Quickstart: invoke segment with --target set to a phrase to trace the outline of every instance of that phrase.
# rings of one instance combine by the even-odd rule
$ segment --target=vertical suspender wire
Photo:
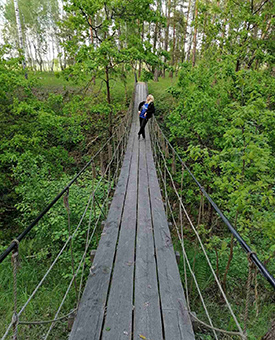
[[[105,195],[105,187],[106,183],[104,181],[105,169],[104,160],[103,149],[102,152],[100,154],[101,173],[101,177],[103,180],[102,179],[102,184],[103,198]],[[99,203],[95,196],[95,199],[100,210],[104,212],[104,215],[106,215],[106,211],[105,211],[103,206],[103,210],[102,208],[100,200],[99,199]]]
[[[164,184],[165,200],[165,205],[166,215],[168,219],[168,206],[167,199],[168,199],[167,195],[167,191],[166,184],[167,186],[166,181],[166,169],[165,166],[163,170],[164,172]]]
[[[246,294],[246,303],[245,307],[244,324],[244,332],[247,338],[247,329],[248,313],[250,301],[250,295],[252,276],[253,262],[252,262],[250,257],[252,253],[248,253],[248,257],[247,255],[248,261],[248,274]]]
[[[75,278],[74,258],[73,251],[73,241],[71,235],[71,226],[70,215],[69,196],[69,187],[68,189],[63,197],[64,204],[67,211],[68,219],[68,229],[70,240],[70,249],[71,259],[72,273]],[[74,284],[76,297],[76,301],[78,298],[78,292],[76,279],[74,279]],[[76,307],[78,302],[78,300],[76,303]]]
[[[204,247],[200,237],[189,216],[187,212],[183,203],[181,203],[184,212],[190,225],[192,228],[198,239],[206,259],[209,266],[220,290],[229,310],[243,339],[245,338],[243,332],[237,319],[230,305],[222,287],[211,264],[211,263]],[[180,197],[177,191],[172,177],[170,173],[169,174],[174,190],[179,199]],[[164,158],[163,154],[161,153],[162,158]],[[193,270],[189,266],[189,270]]]
[[[111,186],[111,170],[112,166],[110,166],[108,170],[108,194],[109,194]],[[108,154],[109,162],[111,161],[112,157],[112,146],[111,141],[108,146]]]
[[[119,151],[117,151],[116,154],[116,185],[118,182],[118,175],[119,161]],[[118,145],[118,139],[117,141],[117,147]],[[117,137],[117,134],[116,135]]]
[[[179,229],[178,228],[174,220],[173,214],[171,210],[171,212],[173,221],[176,228],[179,240],[182,248],[183,256],[184,257],[185,257],[191,274],[195,283],[204,308],[206,314],[210,324],[213,328],[213,325],[212,320],[210,316],[199,287],[196,279],[191,267],[190,263],[189,263],[185,249],[183,238],[180,237]],[[158,148],[161,154],[161,156],[164,162],[165,162],[165,159],[163,153],[161,152],[161,148],[158,144]],[[162,182],[164,183],[164,177],[160,169],[160,174]],[[217,334],[216,333],[214,329],[213,332],[216,340],[218,340]],[[172,211],[171,207],[170,208]]]
[[[187,255],[185,249],[183,238],[180,237],[180,234],[177,225],[175,225],[182,249],[183,255],[183,257],[185,257],[191,274],[195,283],[197,290],[201,299],[203,306],[204,309],[208,319],[211,326],[214,327],[210,316],[202,295],[199,287],[194,273],[188,260]],[[160,152],[162,158],[165,164],[165,158],[161,150],[161,148],[158,144],[158,148]],[[216,333],[214,329],[213,332],[216,340],[218,340],[217,334]],[[175,187],[173,182],[173,178],[170,177],[175,191]],[[162,180],[164,180],[163,177]]]
[[[36,293],[43,283],[54,266],[62,254],[69,243],[70,239],[75,236],[75,235],[77,231],[80,227],[90,204],[92,198],[92,194],[91,194],[85,208],[84,213],[83,213],[79,223],[78,224],[71,237],[70,238],[69,236],[56,257],[38,284],[31,294],[28,299],[18,313],[18,318],[22,314],[30,302],[33,297],[34,297]],[[13,324],[11,323],[6,330],[5,334],[2,338],[2,340],[4,340],[8,334]],[[99,188],[100,180],[95,190],[95,191]]]
[[[94,219],[96,218],[95,205],[94,203],[95,199],[95,194],[94,190],[95,184],[96,175],[95,168],[95,164],[93,160],[92,165],[92,201],[91,201],[89,217],[88,227],[86,239],[85,248],[85,252],[87,252],[89,245],[88,243],[89,239],[90,231],[91,227],[92,217],[92,215]],[[78,301],[77,310],[79,307],[82,287],[84,274],[86,264],[84,260],[81,275],[80,284],[79,286]],[[94,215],[93,213],[94,211]]]
[[[17,313],[17,273],[19,261],[18,262],[19,252],[19,241],[15,239],[15,240],[11,241],[16,243],[16,247],[13,250],[11,259],[13,268],[13,285],[14,305],[14,312],[12,317],[13,333],[13,340],[17,340],[18,331],[18,327],[19,317]]]
[[[69,284],[68,288],[67,288],[66,292],[63,297],[62,301],[55,315],[54,319],[56,319],[62,307],[69,292],[73,282],[74,277],[77,275],[82,263],[85,259],[86,254],[88,247],[87,247],[84,252],[82,258],[80,262],[73,278]],[[99,222],[101,215],[102,214],[100,214],[95,224],[95,226],[92,234],[89,240],[88,245],[89,246],[90,243],[95,232],[97,226]],[[47,340],[48,337],[56,322],[55,320],[51,325],[46,334],[44,340]],[[105,172],[101,178],[102,183],[103,181],[103,176],[105,176],[108,170],[108,167],[110,167],[110,162],[105,170]],[[107,201],[107,198],[105,198],[103,205],[105,205]],[[86,210],[87,212],[88,207],[87,205],[85,212]],[[114,158],[114,156],[112,159],[112,163]],[[99,182],[97,186],[96,188],[98,188]],[[89,205],[90,203],[92,201],[89,201]],[[92,194],[89,196],[92,197]],[[104,212],[102,211],[101,211],[102,213]]]
[[[79,224],[73,234],[74,235],[69,236],[67,240],[60,251],[48,270],[31,295],[18,314],[18,316],[16,312],[14,315],[13,319],[19,319],[19,317],[25,309],[28,304],[44,281],[49,273],[63,252],[67,245],[74,236],[82,221],[84,216],[83,214]],[[15,310],[17,310],[17,279],[15,276],[14,285],[14,290],[16,293],[15,306]],[[8,334],[8,333],[13,326],[14,322],[11,322],[11,323],[7,329],[2,339],[5,339]],[[19,243],[16,239],[12,243],[12,244]],[[16,266],[14,269],[14,273],[16,274],[17,268]],[[16,333],[17,331],[17,326],[18,322],[16,320]],[[84,213],[84,215],[87,210],[87,208],[86,208]],[[17,266],[18,265],[18,261],[16,261]],[[74,279],[74,275],[72,281],[72,283]]]
[[[164,168],[163,167],[164,177],[164,185],[165,201],[165,205],[166,215],[168,219],[168,206],[167,199],[168,201],[167,189],[166,172],[166,168],[164,162],[165,164],[165,160],[163,160]],[[167,148],[166,147],[166,143],[164,139],[163,140],[163,152],[166,158],[167,153],[166,155],[166,152]]]
[[[181,190],[181,194],[179,202],[180,221],[181,231],[180,236],[181,234],[181,238],[183,241],[183,219],[181,203],[182,201],[183,184],[184,176],[184,168],[182,165],[181,172],[181,184],[180,188]],[[185,283],[186,298],[188,311],[192,310],[190,308],[189,294],[188,285],[187,271],[186,264],[186,259],[184,255],[183,256],[184,275]]]
[[[201,223],[201,219],[203,212],[204,197],[202,192],[200,191],[201,196],[200,197],[200,203],[199,207],[198,216],[197,226],[198,228]],[[196,257],[198,249],[198,240],[196,237],[195,243],[195,247],[194,245],[195,251],[194,251],[192,267],[193,272],[195,272],[195,267]],[[193,280],[190,285],[190,292],[192,295],[193,285]]]
[[[258,271],[256,266],[255,265],[255,270],[254,274],[255,280],[255,297],[256,313],[256,318],[258,317],[259,313],[259,308],[258,293],[258,284],[257,275]]]
[[[92,166],[93,177],[92,182],[92,193],[93,209],[93,215],[96,216],[96,212],[95,203],[94,205],[95,201],[95,192],[94,190],[97,173],[96,175],[96,166],[94,161],[93,159]]]

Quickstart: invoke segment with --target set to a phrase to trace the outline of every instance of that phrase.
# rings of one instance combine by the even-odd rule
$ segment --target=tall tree
[[[170,21],[171,7],[171,0],[168,0],[168,2],[166,6],[166,23],[167,21],[165,33],[164,45],[164,49],[167,53],[168,52],[169,40]],[[162,76],[165,77],[165,66],[164,66],[163,71],[163,72]],[[165,65],[167,61],[167,57],[165,56],[164,60],[164,64]]]
[[[194,26],[193,43],[193,50],[192,63],[193,67],[195,66],[196,56],[197,37],[197,25],[198,9],[198,0],[196,0],[195,3],[195,11],[194,18],[195,24],[194,22],[195,28]]]
[[[23,69],[25,72],[25,77],[27,80],[28,76],[26,71],[25,52],[23,40],[22,26],[21,25],[20,14],[17,0],[14,0],[14,6],[16,19],[18,34],[18,39],[20,51],[19,53],[22,58],[22,63]]]
[[[151,46],[149,42],[144,48],[138,32],[137,24],[138,20],[150,23],[155,19],[155,11],[150,8],[152,0],[133,1],[131,0],[114,2],[109,0],[103,2],[99,0],[88,1],[84,0],[74,0],[66,2],[66,10],[68,14],[68,18],[64,24],[72,27],[77,35],[71,39],[66,41],[65,45],[67,52],[74,60],[74,66],[66,70],[74,77],[79,77],[83,76],[83,72],[88,73],[93,77],[95,76],[103,81],[106,87],[106,99],[109,106],[109,132],[112,133],[112,111],[111,88],[110,84],[111,80],[120,75],[126,66],[131,67],[136,69],[137,62],[142,59],[149,63],[155,63],[154,55],[151,51]],[[86,44],[89,34],[87,28],[92,30],[94,38],[97,42],[96,46]],[[92,22],[89,18],[93,18]]]

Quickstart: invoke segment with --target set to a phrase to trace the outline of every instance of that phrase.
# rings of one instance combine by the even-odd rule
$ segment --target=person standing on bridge
[[[140,123],[140,129],[138,133],[138,140],[140,137],[141,134],[145,140],[145,127],[147,123],[152,116],[155,112],[154,101],[154,97],[150,94],[149,94],[146,99],[146,101],[142,101],[139,105],[138,107],[138,111]]]

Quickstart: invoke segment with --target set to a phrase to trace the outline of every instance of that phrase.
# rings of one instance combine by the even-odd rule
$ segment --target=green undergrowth
[[[45,73],[29,73],[29,80],[25,79],[18,59],[4,60],[5,48],[0,50],[0,111],[1,123],[0,190],[2,198],[0,205],[0,252],[4,251],[11,241],[21,233],[70,181],[76,174],[104,144],[109,137],[108,128],[108,115],[112,112],[114,127],[118,126],[127,112],[131,100],[134,87],[134,77],[125,78],[117,77],[111,80],[111,104],[107,103],[105,86],[101,79],[91,80],[86,74],[81,81],[76,81],[64,73],[57,74]],[[20,245],[20,265],[18,269],[18,310],[23,306],[29,296],[49,267],[69,236],[67,212],[62,197],[34,228]],[[20,319],[27,321],[52,320],[72,277],[71,255],[68,246]],[[71,233],[75,231],[84,211],[92,190],[98,182],[101,174],[101,161],[106,166],[108,158],[106,151],[103,161],[97,158],[95,162],[96,179],[93,178],[92,167],[88,167],[84,174],[71,186],[69,193],[70,219]],[[2,336],[11,320],[13,309],[13,283],[10,256],[1,264],[0,279],[0,336]],[[90,209],[87,209],[81,225],[73,240],[74,266],[78,264],[85,249],[85,243],[89,220]],[[43,338],[50,324],[42,326],[19,325],[19,340]],[[92,212],[91,222],[92,228],[100,215],[103,203],[109,184],[115,184],[107,179],[100,183],[96,196],[97,202]],[[68,335],[67,319],[55,326],[49,339],[66,339]],[[65,315],[77,305],[73,284],[59,316]],[[85,261],[86,265],[83,284],[90,268],[89,257],[90,250],[96,248],[101,232],[100,227],[92,239]],[[106,217],[102,215],[98,226]],[[79,287],[80,274],[76,280]]]
[[[19,265],[17,273],[17,304],[19,310],[26,302],[36,286],[43,277],[69,237],[68,215],[63,200],[59,200],[46,216],[42,219],[25,240],[20,243],[19,254]],[[74,268],[75,272],[85,251],[88,226],[90,220],[91,224],[90,236],[98,222],[94,235],[91,240],[84,262],[85,263],[82,290],[91,265],[89,258],[91,249],[96,249],[101,235],[101,222],[107,212],[106,207],[108,203],[103,207],[106,192],[110,184],[106,181],[99,186],[96,196],[99,207],[96,203],[91,213],[91,206],[85,211],[92,189],[97,186],[98,180],[93,180],[92,173],[89,169],[70,190],[69,198],[71,235],[80,223],[80,219],[83,215],[82,223],[76,232],[72,242]],[[54,319],[55,314],[62,300],[73,274],[71,252],[69,243],[40,288],[20,318],[21,321],[37,321]],[[0,303],[1,309],[0,322],[1,335],[11,320],[13,312],[13,303],[14,299],[12,266],[8,257],[1,265],[0,280]],[[43,336],[51,324],[33,326],[19,325],[19,339],[35,339]],[[82,271],[82,266],[77,276],[77,295],[73,284],[62,308],[59,316],[66,315],[76,307]],[[63,321],[58,323],[51,334],[50,339],[66,339],[68,335],[67,318]],[[56,190],[55,184],[50,183],[43,194],[50,197]],[[68,177],[63,179],[59,186],[64,186],[68,181]]]
[[[274,82],[268,70],[235,72],[233,64],[228,60],[198,64],[194,69],[187,63],[183,64],[177,80],[172,85],[169,79],[159,79],[159,82],[149,82],[148,89],[154,96],[157,110],[156,117],[167,137],[199,181],[236,228],[247,243],[271,273],[275,274],[274,257],[274,165],[275,144],[273,125],[274,121],[274,101],[271,95],[274,91]],[[246,301],[248,269],[247,256],[235,239],[233,243],[233,256],[228,273],[224,279],[230,253],[231,235],[227,228],[205,199],[204,204],[203,217],[198,226],[198,212],[200,204],[200,194],[197,186],[188,174],[184,172],[182,192],[180,188],[182,175],[180,162],[176,161],[177,172],[173,177],[188,212],[199,233],[216,274],[221,282],[225,282],[226,295],[242,327],[244,327],[244,313]],[[184,218],[184,233],[185,247],[192,267],[194,266],[196,276],[208,309],[215,326],[223,329],[237,330],[235,323],[228,311],[203,254],[199,246],[194,233]],[[256,282],[254,273],[251,285],[247,332],[249,340],[260,340],[268,331],[275,316],[273,289],[258,270]],[[209,323],[191,275],[187,268],[188,288],[192,287],[190,298],[190,307],[203,322]],[[213,333],[200,325],[196,333],[197,339],[206,340],[214,338]],[[167,190],[173,207],[178,207],[177,198],[169,184]],[[174,247],[181,252],[181,248],[176,232],[173,230]],[[184,284],[183,258],[181,253],[180,272]],[[176,220],[180,224],[178,208],[173,208]],[[219,335],[219,339],[227,339],[226,336]],[[168,163],[171,168],[171,158]]]
[[[155,115],[157,119],[161,122],[163,121],[164,117],[166,117],[168,112],[170,112],[174,109],[177,102],[177,99],[172,96],[171,95],[168,90],[171,86],[176,86],[178,79],[178,77],[169,78],[171,77],[166,76],[166,78],[159,77],[159,81],[155,83],[152,79],[148,83],[148,89],[149,93],[153,94],[155,101],[156,113]]]

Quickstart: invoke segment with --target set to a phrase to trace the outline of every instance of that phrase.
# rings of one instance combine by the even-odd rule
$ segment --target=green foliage
[[[274,199],[275,177],[274,166],[274,125],[275,121],[273,96],[275,83],[269,69],[261,70],[235,70],[235,59],[230,56],[220,56],[219,60],[205,59],[194,67],[189,63],[183,63],[179,75],[178,83],[170,86],[167,80],[149,84],[149,91],[154,94],[160,122],[165,132],[181,157],[191,169],[195,176],[240,233],[245,240],[272,274],[275,270],[274,259],[275,230]],[[225,283],[226,291],[234,310],[243,322],[246,291],[246,284],[248,272],[246,255],[236,242],[233,243],[233,256],[226,278],[224,279],[230,253],[231,237],[226,227],[211,209],[205,199],[204,208],[204,215],[197,228],[213,267],[221,281]],[[211,315],[218,327],[235,330],[234,322],[230,319],[219,298],[215,284],[203,255],[194,242],[194,235],[186,226],[185,247],[188,253],[188,257],[195,269],[195,273]],[[251,304],[248,329],[249,340],[260,339],[268,330],[274,314],[272,295],[272,289],[265,279],[258,273],[258,291],[259,297],[258,308],[255,301]],[[189,175],[184,173],[182,194],[184,198],[184,203],[193,220],[197,222],[200,203],[199,190]],[[208,322],[190,274],[188,271],[189,288],[193,285],[191,296],[192,308],[204,321]],[[180,164],[175,179],[180,188],[181,178]],[[207,338],[208,333],[198,334],[198,339]]]
[[[87,157],[94,150],[86,148],[91,139],[97,138],[99,145],[103,142],[106,136],[106,129],[108,113],[112,111],[117,123],[123,116],[131,95],[131,84],[128,78],[123,82],[111,83],[116,89],[116,93],[113,97],[114,104],[111,108],[104,99],[105,95],[99,84],[95,85],[96,96],[72,95],[68,98],[66,92],[62,90],[56,93],[48,93],[49,86],[55,82],[48,76],[41,73],[37,75],[30,74],[29,80],[26,80],[22,71],[19,59],[7,59],[3,57],[9,52],[9,46],[1,47],[0,63],[0,89],[1,147],[0,165],[1,171],[0,188],[3,199],[0,206],[2,218],[0,240],[6,244],[6,239],[13,237],[36,216],[58,192],[83,163],[83,156]],[[52,187],[51,195],[42,198],[48,187]],[[39,97],[42,93],[41,86],[47,89],[41,101]],[[38,83],[44,76],[47,81],[42,80],[42,85]],[[55,86],[61,86],[59,78]],[[41,92],[36,97],[37,89]]]
[[[201,57],[209,59],[217,59],[222,55],[227,55],[231,57],[234,65],[234,69],[237,71],[243,68],[252,68],[259,69],[260,65],[271,67],[274,62],[274,53],[271,52],[274,50],[274,30],[271,29],[274,24],[274,7],[271,1],[259,2],[240,1],[236,3],[234,0],[228,0],[223,4],[212,2],[200,2],[198,14],[198,30],[203,32],[203,36],[201,50]]]
[[[153,73],[143,69],[142,71],[141,80],[141,81],[145,82],[149,82],[148,81],[153,79]]]
[[[274,212],[272,208],[274,204],[274,127],[274,112],[269,109],[273,106],[269,99],[270,94],[274,88],[274,82],[267,72],[247,71],[234,72],[234,62],[226,59],[220,63],[210,62],[205,69],[205,62],[192,69],[189,64],[184,64],[180,74],[176,96],[178,100],[178,106],[168,117],[167,125],[170,130],[171,139],[178,145],[183,158],[187,160],[195,174],[202,184],[209,189],[221,208],[226,211],[230,219],[233,221],[238,210],[238,228],[245,237],[252,236],[256,239],[263,236],[269,242],[264,250],[260,245],[258,250],[266,259],[270,254],[271,248],[275,241],[274,236]]]
[[[153,53],[151,43],[147,41],[142,41],[139,33],[139,28],[137,22],[142,21],[150,23],[159,20],[163,20],[158,12],[155,12],[150,5],[154,2],[150,0],[136,1],[88,1],[77,0],[73,1],[66,1],[66,10],[68,15],[61,25],[61,27],[68,27],[74,30],[75,34],[63,44],[68,54],[75,61],[64,72],[65,77],[78,81],[88,74],[92,77],[103,80],[106,84],[107,94],[107,102],[111,102],[108,94],[110,79],[116,79],[125,75],[125,70],[135,70],[137,61],[143,61],[149,66],[155,66],[161,64],[159,56]],[[88,39],[93,41],[87,46]],[[92,30],[92,39],[89,35]],[[96,38],[97,44],[93,43]]]
[[[68,86],[68,81],[45,73],[29,73],[29,80],[25,79],[21,66],[21,59],[7,57],[11,47],[5,46],[0,49],[0,115],[1,123],[0,190],[2,198],[0,209],[1,220],[0,231],[0,252],[4,251],[12,239],[19,235],[69,182],[79,170],[101,146],[106,141],[107,135],[106,129],[108,113],[112,110],[116,126],[123,118],[132,95],[133,80],[127,77],[115,82],[111,80],[110,85],[114,91],[112,98],[113,105],[106,104],[105,93],[99,80],[89,88],[90,79],[83,77],[83,81]],[[69,236],[67,212],[62,197],[34,228],[25,240],[20,245],[20,260],[21,264],[18,274],[18,306],[23,305]],[[30,320],[52,319],[61,301],[72,275],[71,255],[68,247],[57,263],[46,283],[39,291],[22,318]],[[91,168],[87,170],[70,189],[69,197],[71,233],[75,231],[82,215],[83,221],[73,240],[73,250],[75,263],[79,263],[84,251],[90,210],[84,211],[91,193],[91,187],[98,184],[98,179],[93,179]],[[10,260],[6,259],[2,264],[0,276],[0,324],[1,334],[9,323],[13,312],[13,290]],[[98,218],[109,186],[114,184],[102,181],[97,190],[97,202],[91,218],[92,227]],[[46,326],[41,328],[23,326],[20,331],[21,337],[33,339],[39,337],[41,332],[47,330]],[[68,333],[65,321],[53,330],[52,338],[66,338]],[[75,293],[72,288],[63,308],[65,312],[69,311],[75,303]],[[95,249],[102,231],[97,230],[92,240],[91,247]],[[89,272],[88,265],[84,272],[84,281]],[[77,279],[79,285],[80,274]]]

